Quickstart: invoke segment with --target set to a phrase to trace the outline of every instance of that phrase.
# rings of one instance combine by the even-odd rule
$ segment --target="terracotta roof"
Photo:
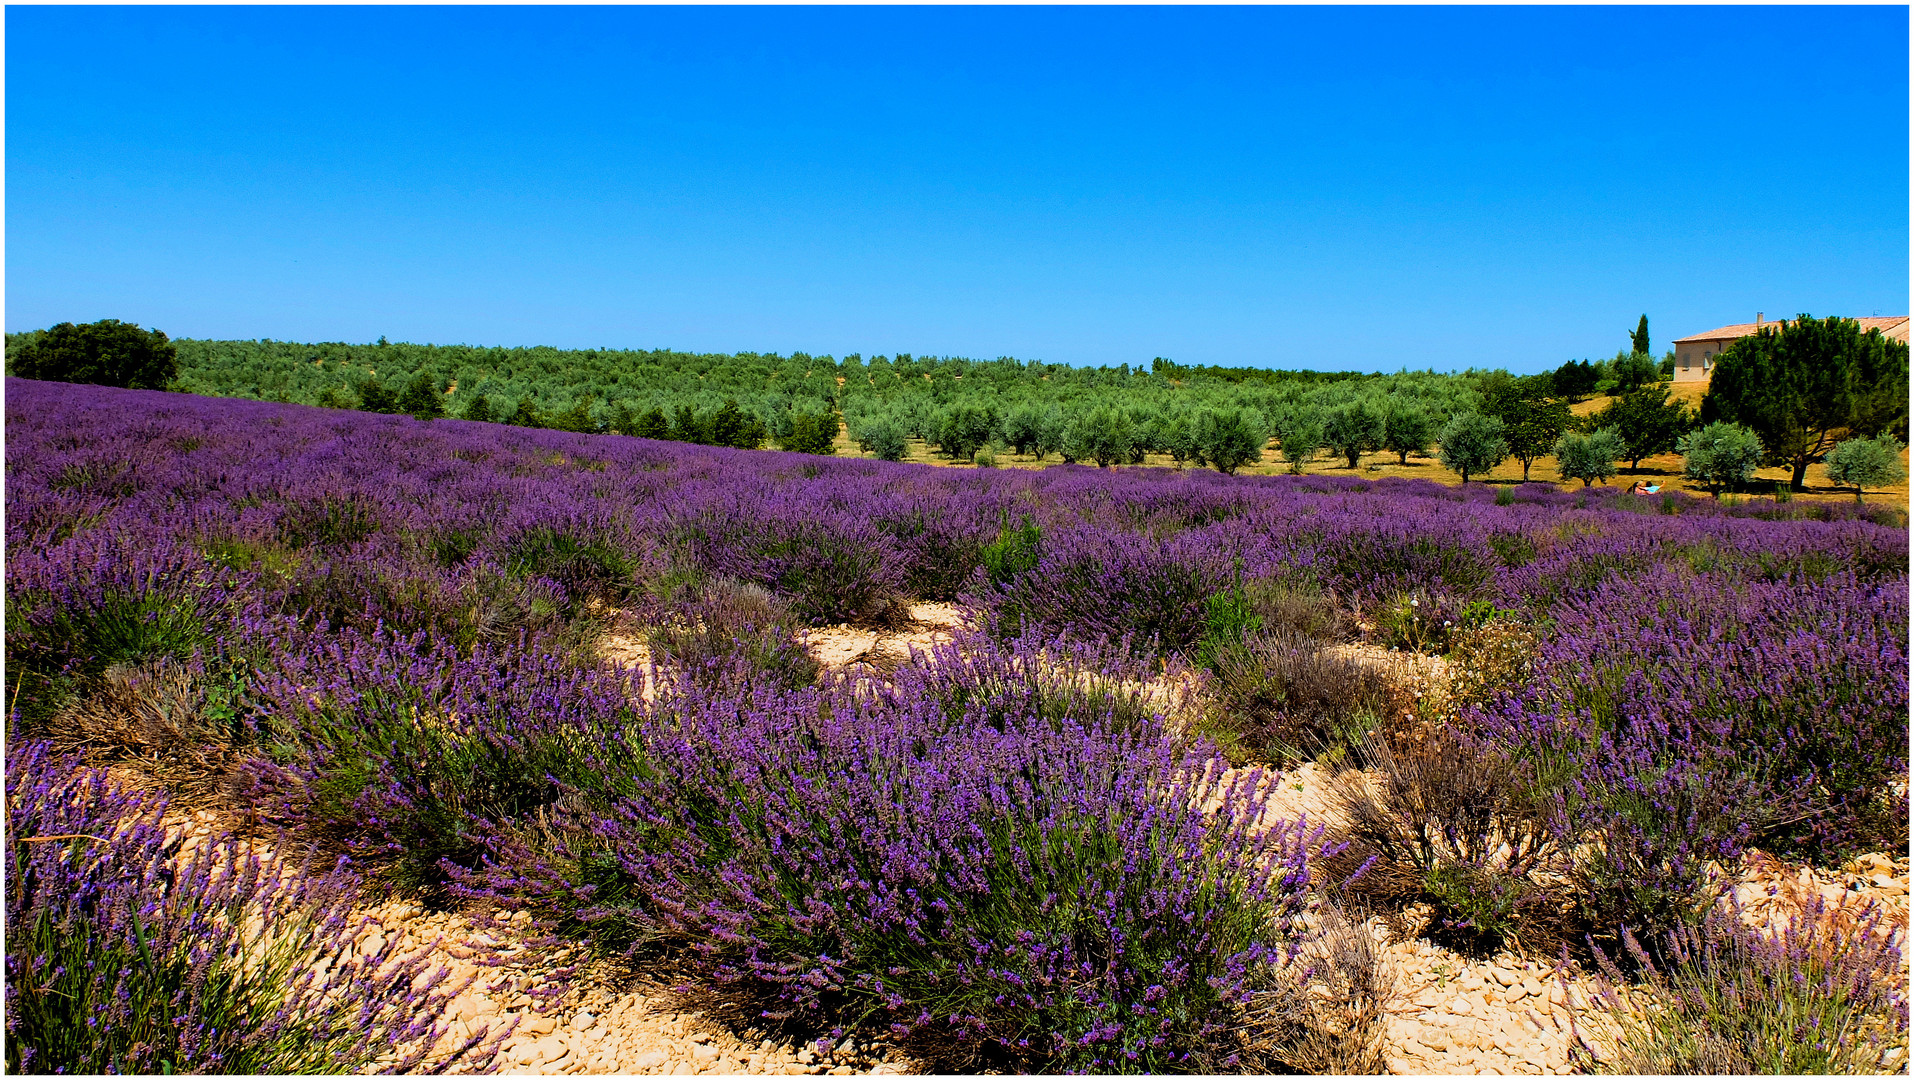
[[[1674,340],[1674,344],[1697,342],[1730,340],[1754,334],[1758,330],[1776,326],[1786,320],[1769,320],[1758,325],[1754,323],[1733,324]],[[1876,316],[1856,318],[1864,334],[1869,329],[1880,329],[1886,337],[1906,343],[1909,339],[1909,316],[1880,317]]]

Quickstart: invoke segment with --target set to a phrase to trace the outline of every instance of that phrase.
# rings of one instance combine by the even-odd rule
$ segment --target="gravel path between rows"
[[[473,981],[452,1003],[442,1053],[483,1029],[492,1036],[506,1030],[496,1070],[505,1075],[606,1074],[651,1075],[894,1075],[921,1072],[924,1066],[879,1038],[855,1031],[835,1045],[799,1045],[755,1029],[730,1027],[700,1012],[688,996],[630,975],[577,977],[556,997],[546,981],[554,967],[517,936],[524,922],[479,926],[462,913],[424,911],[416,902],[400,900],[367,909],[360,951],[372,955],[395,940],[399,956],[427,952],[433,964],[449,967],[455,984]],[[1568,1071],[1577,1032],[1589,1034],[1587,981],[1562,984],[1549,965],[1506,955],[1476,960],[1422,940],[1392,941],[1379,919],[1369,923],[1398,994],[1386,1022],[1385,1059],[1394,1074],[1552,1075]],[[1909,867],[1906,853],[1861,856],[1838,873],[1815,872],[1754,855],[1735,868],[1731,886],[1751,919],[1788,919],[1816,896],[1836,902],[1868,899],[1885,905],[1904,929],[1908,922]],[[880,673],[951,637],[962,613],[946,605],[918,605],[912,625],[888,634],[838,626],[809,632],[806,644],[827,667],[869,665]],[[1327,770],[1311,762],[1271,777],[1271,810],[1282,817],[1332,818]],[[179,821],[197,839],[219,831],[216,815],[202,810]],[[641,662],[642,642],[608,639],[607,659]],[[1906,1069],[1904,1056],[1887,1068]]]

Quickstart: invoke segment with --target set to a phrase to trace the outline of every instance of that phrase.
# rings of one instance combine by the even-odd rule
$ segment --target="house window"
[[[1711,363],[1712,353],[1704,353],[1703,362],[1703,369],[1707,370],[1711,368]]]

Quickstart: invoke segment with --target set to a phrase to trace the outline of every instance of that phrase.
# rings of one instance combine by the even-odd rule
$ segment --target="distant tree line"
[[[1669,398],[1674,354],[1652,358],[1645,314],[1615,358],[1571,361],[1540,375],[1515,376],[1501,370],[1369,374],[1187,366],[1159,357],[1144,366],[1081,368],[1012,359],[832,356],[412,345],[181,340],[112,319],[6,336],[8,372],[20,376],[300,402],[325,406],[752,448],[770,445],[804,453],[832,454],[841,431],[870,455],[898,461],[916,439],[950,460],[993,464],[1001,453],[1103,466],[1142,463],[1150,454],[1231,474],[1272,454],[1298,472],[1325,451],[1353,471],[1367,454],[1433,455],[1467,481],[1515,458],[1527,479],[1536,460],[1553,455],[1563,478],[1598,483],[1649,457],[1690,447],[1721,465],[1724,487],[1749,460],[1787,465],[1799,490],[1809,464],[1824,460],[1858,489],[1892,473],[1879,459],[1907,438],[1907,348],[1849,320],[1801,317],[1740,340],[1721,353],[1699,413]],[[1596,395],[1610,398],[1601,410],[1577,419],[1571,407]]]

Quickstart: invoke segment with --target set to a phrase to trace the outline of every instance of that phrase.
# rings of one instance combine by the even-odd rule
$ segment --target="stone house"
[[[1758,313],[1754,323],[1728,325],[1673,341],[1676,354],[1674,377],[1676,383],[1707,382],[1712,372],[1714,357],[1734,341],[1776,324],[1764,321],[1763,313]],[[1905,343],[1909,342],[1909,316],[1856,318],[1863,332],[1877,328],[1888,338]]]

